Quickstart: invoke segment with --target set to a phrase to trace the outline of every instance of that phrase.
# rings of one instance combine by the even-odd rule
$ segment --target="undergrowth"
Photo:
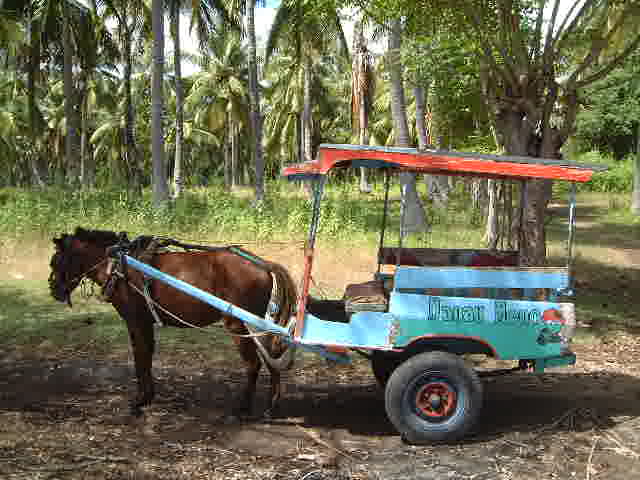
[[[123,190],[69,190],[58,188],[31,190],[8,188],[0,190],[0,234],[4,239],[46,238],[64,232],[70,232],[79,227],[128,232],[130,237],[141,234],[163,235],[207,241],[228,241],[249,240],[255,242],[302,240],[306,237],[311,216],[311,202],[303,189],[296,185],[275,182],[269,185],[267,198],[257,209],[252,204],[252,196],[229,192],[218,186],[188,190],[177,200],[161,210],[153,208],[151,191],[144,191],[142,196],[134,196]],[[383,217],[383,185],[378,183],[371,194],[361,194],[354,182],[338,182],[328,185],[322,204],[319,238],[347,243],[376,243]],[[431,229],[429,233],[420,236],[419,241],[434,246],[438,244],[463,247],[470,242],[480,242],[481,218],[468,207],[464,192],[459,188],[452,193],[450,204],[444,212],[426,205]],[[386,239],[391,242],[397,241],[400,218],[400,193],[397,187],[390,192],[391,202]],[[450,227],[456,223],[456,232]]]

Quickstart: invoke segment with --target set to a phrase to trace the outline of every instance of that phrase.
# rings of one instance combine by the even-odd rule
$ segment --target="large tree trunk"
[[[152,96],[152,152],[153,174],[153,201],[155,209],[166,206],[168,199],[167,176],[164,155],[163,110],[164,105],[163,84],[164,60],[164,29],[163,0],[153,0],[152,7],[153,51]]]
[[[180,2],[175,0],[171,3],[174,10],[172,17],[174,41],[174,62],[175,84],[176,106],[175,129],[175,153],[174,164],[173,187],[173,194],[174,198],[178,198],[182,191],[183,178],[182,177],[183,147],[184,101],[184,97],[181,70],[181,52],[180,23]]]
[[[634,180],[631,206],[631,210],[634,215],[640,216],[640,121],[637,128],[636,149],[634,171]]]
[[[551,181],[538,179],[525,181],[521,197],[521,221],[518,241],[520,252],[520,264],[526,266],[543,266],[546,262],[546,235],[544,223],[547,205],[550,198],[550,191]],[[502,140],[506,154],[548,158],[559,158],[559,153],[556,147],[549,141],[540,141],[522,112],[510,110],[504,110],[499,113],[497,120],[500,125],[499,131],[502,135]]]
[[[253,133],[253,151],[255,171],[255,203],[258,204],[264,200],[264,162],[262,144],[262,121],[260,109],[260,97],[258,81],[255,24],[255,0],[248,0],[247,9],[247,18],[249,78],[250,116]]]
[[[393,20],[388,41],[389,48],[387,53],[390,75],[391,109],[394,129],[395,145],[401,147],[408,147],[410,143],[404,91],[402,66],[400,57],[401,37],[402,33],[400,20]],[[402,186],[404,213],[403,211],[404,222],[402,229],[403,234],[427,230],[426,216],[416,188],[416,174],[404,172],[399,175]]]

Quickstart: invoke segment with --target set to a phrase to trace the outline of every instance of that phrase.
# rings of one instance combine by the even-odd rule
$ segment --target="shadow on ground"
[[[213,438],[227,446],[274,456],[289,455],[295,450],[297,441],[309,437],[305,430],[338,431],[355,442],[384,443],[386,438],[397,440],[397,434],[386,417],[382,391],[373,383],[351,384],[325,382],[313,384],[286,381],[281,415],[268,422],[258,419],[229,423],[227,415],[245,380],[241,371],[230,371],[217,367],[209,372],[189,372],[163,367],[156,368],[158,398],[141,419],[133,419],[128,414],[127,399],[134,389],[131,369],[127,364],[97,362],[87,359],[76,359],[57,362],[35,358],[16,360],[5,358],[0,361],[0,412],[18,412],[36,414],[38,422],[83,421],[97,422],[108,428],[134,425],[133,436],[150,443],[168,441],[192,442]],[[516,432],[528,433],[550,429],[579,431],[593,428],[593,424],[557,422],[568,410],[580,408],[593,412],[604,426],[613,425],[616,417],[640,417],[640,378],[608,372],[590,373],[550,373],[542,375],[522,374],[490,379],[485,384],[485,406],[477,432],[465,442],[482,442]],[[263,411],[268,390],[267,378],[260,378],[256,411]]]

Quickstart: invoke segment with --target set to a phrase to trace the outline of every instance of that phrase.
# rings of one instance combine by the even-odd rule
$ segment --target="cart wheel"
[[[482,385],[475,371],[466,366],[458,356],[445,352],[426,352],[412,357],[398,367],[390,377],[386,387],[385,400],[387,415],[396,428],[409,443],[420,444],[450,441],[462,438],[476,424],[482,405]]]
[[[388,381],[394,371],[407,357],[401,353],[376,350],[372,352],[371,361],[372,370],[375,377],[381,387],[385,388]]]

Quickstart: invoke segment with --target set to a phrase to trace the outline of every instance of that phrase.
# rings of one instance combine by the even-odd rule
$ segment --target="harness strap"
[[[165,325],[160,318],[154,306],[157,303],[152,300],[151,295],[149,289],[151,283],[151,279],[144,275],[143,282],[143,286],[144,292],[143,296],[151,313],[154,318],[155,325],[160,327],[164,327]]]

